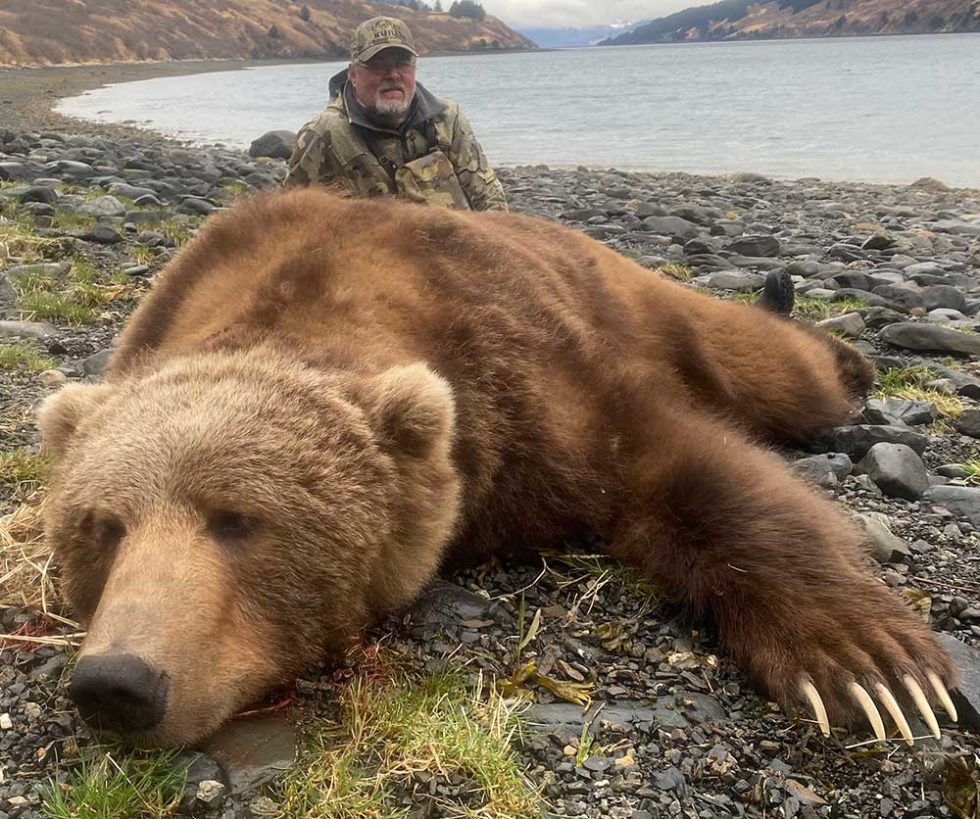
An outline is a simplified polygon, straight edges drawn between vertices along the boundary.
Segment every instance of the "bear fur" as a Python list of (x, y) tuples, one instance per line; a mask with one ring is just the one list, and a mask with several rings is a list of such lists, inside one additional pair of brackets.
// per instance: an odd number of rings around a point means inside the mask
[[(89, 628), (72, 691), (84, 714), (147, 745), (195, 742), (272, 687), (344, 645), (373, 617), (409, 603), (444, 565), (558, 546), (585, 531), (600, 535), (610, 556), (630, 565), (715, 627), (720, 644), (765, 695), (792, 709), (802, 703), (801, 682), (812, 681), (837, 722), (860, 715), (847, 686), (885, 684), (901, 699), (905, 674), (929, 690), (929, 674), (952, 686), (956, 672), (926, 626), (864, 567), (859, 532), (837, 509), (796, 478), (766, 443), (806, 440), (846, 420), (872, 378), (870, 365), (856, 351), (822, 332), (753, 307), (717, 301), (662, 278), (579, 233), (539, 218), (510, 214), (453, 212), (387, 201), (353, 201), (306, 189), (259, 197), (215, 217), (164, 271), (120, 338), (103, 385), (70, 385), (47, 400), (39, 414), (44, 440), (58, 464), (45, 522), (70, 604)], [(118, 682), (139, 705), (111, 701)]]

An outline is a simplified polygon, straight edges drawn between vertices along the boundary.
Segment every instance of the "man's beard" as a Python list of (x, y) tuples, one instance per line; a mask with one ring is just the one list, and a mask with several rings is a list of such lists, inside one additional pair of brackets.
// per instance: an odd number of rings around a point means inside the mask
[[(405, 95), (400, 99), (387, 99), (379, 98), (376, 104), (366, 109), (369, 116), (379, 124), (388, 127), (398, 127), (404, 122), (411, 106), (412, 100)], [(384, 90), (390, 90), (390, 86), (388, 89), (380, 89), (379, 93)]]

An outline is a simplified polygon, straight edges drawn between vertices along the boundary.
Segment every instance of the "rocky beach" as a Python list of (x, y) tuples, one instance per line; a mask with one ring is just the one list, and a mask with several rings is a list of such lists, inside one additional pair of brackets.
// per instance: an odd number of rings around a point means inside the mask
[[(926, 178), (907, 186), (776, 180), (753, 174), (718, 177), (521, 166), (499, 169), (512, 209), (567, 223), (664, 276), (722, 298), (754, 301), (771, 273), (793, 282), (798, 320), (818, 322), (863, 349), (878, 365), (876, 391), (849, 426), (830, 431), (812, 451), (786, 451), (802, 474), (861, 520), (869, 535), (868, 563), (878, 577), (930, 621), (963, 669), (958, 723), (944, 722), (940, 740), (911, 719), (917, 742), (910, 749), (897, 737), (876, 745), (867, 729), (824, 738), (805, 713), (795, 721), (759, 697), (700, 630), (635, 578), (598, 557), (602, 544), (582, 542), (572, 556), (550, 555), (523, 566), (486, 566), (448, 577), (414, 608), (379, 625), (351, 655), (349, 669), (310, 670), (288, 694), (289, 704), (239, 722), (199, 753), (184, 752), (190, 770), (167, 814), (218, 817), (377, 815), (314, 812), (283, 780), (315, 714), (336, 714), (337, 696), (365, 666), (380, 675), (378, 654), (418, 673), (437, 673), (451, 666), (525, 702), (512, 743), (527, 787), (540, 790), (543, 815), (578, 817), (974, 817), (980, 805), (980, 469), (980, 193)], [(285, 170), (282, 160), (218, 148), (195, 148), (139, 131), (77, 123), (49, 113), (50, 100), (117, 75), (103, 68), (3, 73), (6, 104), (0, 106), (0, 515), (0, 631), (15, 636), (0, 643), (0, 819), (87, 815), (54, 810), (51, 790), (68, 794), (78, 759), (94, 744), (65, 696), (74, 626), (58, 601), (35, 525), (46, 476), (32, 417), (37, 402), (66, 382), (99, 377), (120, 326), (166, 264), (212, 213), (254, 192), (278, 187)], [(396, 788), (392, 815), (435, 817), (531, 815), (482, 810), (475, 776), (439, 767), (407, 774)]]

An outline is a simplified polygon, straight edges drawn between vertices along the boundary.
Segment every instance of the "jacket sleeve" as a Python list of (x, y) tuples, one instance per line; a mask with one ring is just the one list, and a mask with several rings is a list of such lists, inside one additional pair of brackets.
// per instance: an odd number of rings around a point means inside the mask
[(318, 130), (312, 127), (313, 123), (308, 123), (299, 131), (295, 148), (287, 162), (288, 171), (283, 183), (284, 187), (308, 186), (312, 184), (327, 184), (336, 179), (332, 164), (329, 160), (329, 132), (322, 136)]
[(456, 106), (450, 150), (450, 157), (461, 186), (473, 210), (497, 210), (504, 211), (508, 210), (503, 188), (477, 140), (469, 123), (462, 111)]

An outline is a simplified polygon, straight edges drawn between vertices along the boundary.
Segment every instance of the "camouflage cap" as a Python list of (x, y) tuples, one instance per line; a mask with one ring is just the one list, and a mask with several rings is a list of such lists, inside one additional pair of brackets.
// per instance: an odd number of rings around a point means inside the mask
[(365, 21), (357, 27), (351, 47), (351, 60), (355, 62), (366, 62), (386, 48), (396, 47), (409, 51), (413, 56), (418, 56), (412, 34), (406, 23), (395, 18), (379, 16)]

